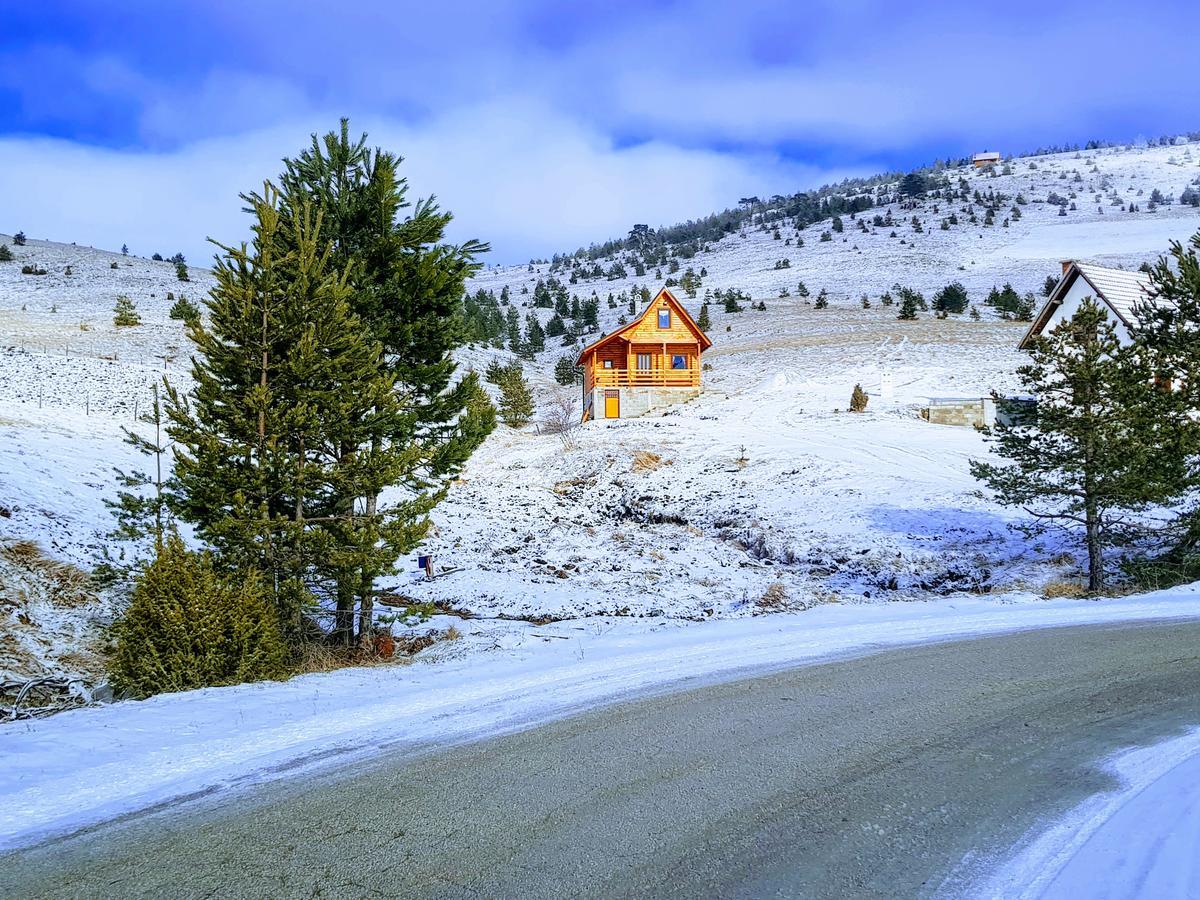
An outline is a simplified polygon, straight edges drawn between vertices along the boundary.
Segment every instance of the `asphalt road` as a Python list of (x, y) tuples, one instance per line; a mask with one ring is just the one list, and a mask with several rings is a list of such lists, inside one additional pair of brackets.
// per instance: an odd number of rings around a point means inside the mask
[(909, 897), (965, 889), (977, 866), (1038, 822), (1111, 785), (1093, 763), (1118, 748), (1158, 740), (1200, 722), (1200, 623), (1059, 629), (899, 650), (649, 698), (588, 713), (526, 732), (429, 754), (382, 757), (356, 769), (271, 783), (236, 795), (111, 824), (0, 859), (0, 895), (7, 897), (768, 897)]

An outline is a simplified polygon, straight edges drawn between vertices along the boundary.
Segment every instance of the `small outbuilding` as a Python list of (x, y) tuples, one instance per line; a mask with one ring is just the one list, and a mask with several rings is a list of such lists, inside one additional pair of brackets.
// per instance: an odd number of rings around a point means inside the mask
[(622, 328), (597, 340), (582, 350), (577, 363), (583, 368), (583, 422), (599, 418), (625, 418), (637, 416), (699, 396), (701, 389), (701, 354), (712, 346), (712, 342), (670, 291), (664, 288), (654, 298), (642, 313)]
[(1050, 331), (1061, 322), (1072, 318), (1085, 298), (1092, 297), (1109, 311), (1119, 340), (1123, 343), (1129, 342), (1131, 330), (1137, 325), (1136, 308), (1151, 296), (1152, 284), (1148, 275), (1140, 271), (1130, 271), (1065, 260), (1062, 263), (1062, 275), (1057, 285), (1035, 317), (1020, 343), (1020, 349), (1027, 349), (1033, 338)]
[(986, 168), (1000, 163), (1002, 158), (1000, 152), (981, 152), (974, 155), (972, 159), (973, 165), (977, 168)]

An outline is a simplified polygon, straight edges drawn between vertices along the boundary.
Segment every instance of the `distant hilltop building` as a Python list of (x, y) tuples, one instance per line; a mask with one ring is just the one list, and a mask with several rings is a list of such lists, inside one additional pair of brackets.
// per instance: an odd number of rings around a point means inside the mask
[(1062, 264), (1062, 275), (1059, 282), (1035, 317), (1019, 346), (1025, 350), (1034, 338), (1050, 331), (1061, 322), (1071, 319), (1085, 298), (1092, 297), (1106, 308), (1113, 319), (1117, 336), (1122, 343), (1129, 343), (1131, 330), (1137, 325), (1136, 306), (1151, 295), (1152, 283), (1148, 275), (1140, 271), (1130, 271), (1064, 260)]
[(578, 360), (584, 371), (583, 421), (633, 417), (696, 397), (700, 394), (701, 354), (713, 344), (674, 295), (664, 287), (637, 318), (612, 334), (603, 337), (583, 349)]
[(972, 158), (973, 164), (976, 168), (983, 168), (992, 166), (1001, 162), (1001, 154), (998, 152), (989, 152), (976, 153)]

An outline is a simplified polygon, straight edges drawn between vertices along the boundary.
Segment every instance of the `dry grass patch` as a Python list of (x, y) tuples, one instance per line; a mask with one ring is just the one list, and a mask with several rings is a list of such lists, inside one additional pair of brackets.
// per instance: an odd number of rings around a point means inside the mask
[(1086, 586), (1078, 582), (1062, 579), (1056, 579), (1048, 582), (1043, 586), (1042, 591), (1043, 596), (1048, 599), (1061, 599), (1065, 598), (1076, 599), (1087, 597), (1089, 593)]
[(786, 608), (788, 597), (785, 585), (779, 581), (768, 586), (760, 598), (754, 602), (759, 611), (768, 612), (776, 611)]
[(639, 473), (652, 471), (664, 464), (662, 456), (659, 454), (644, 450), (637, 450), (633, 454), (630, 471)]
[(37, 576), (48, 585), (48, 597), (54, 605), (65, 608), (80, 607), (96, 601), (96, 595), (92, 588), (91, 578), (87, 573), (73, 565), (49, 558), (34, 541), (20, 540), (12, 543), (0, 545), (0, 559), (16, 568)]

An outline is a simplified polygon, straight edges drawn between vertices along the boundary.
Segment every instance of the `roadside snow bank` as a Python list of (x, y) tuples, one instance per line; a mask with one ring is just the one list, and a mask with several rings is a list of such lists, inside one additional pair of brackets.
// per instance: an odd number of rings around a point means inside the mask
[(1200, 728), (1176, 738), (1118, 754), (1104, 767), (1121, 780), (1122, 788), (1090, 798), (1044, 832), (1033, 836), (1027, 846), (994, 874), (976, 896), (1030, 900), (1068, 900), (1080, 897), (1121, 900), (1200, 897)]
[(1183, 589), (1102, 602), (961, 599), (936, 603), (821, 607), (804, 613), (690, 624), (660, 620), (600, 619), (535, 627), (468, 622), (461, 656), (437, 664), (353, 669), (272, 683), (204, 690), (81, 710), (0, 728), (0, 848), (15, 846), (189, 795), (286, 775), (304, 765), (376, 752), (461, 741), (528, 727), (587, 708), (692, 679), (716, 680), (890, 647), (1048, 627), (1200, 617), (1200, 584)]

